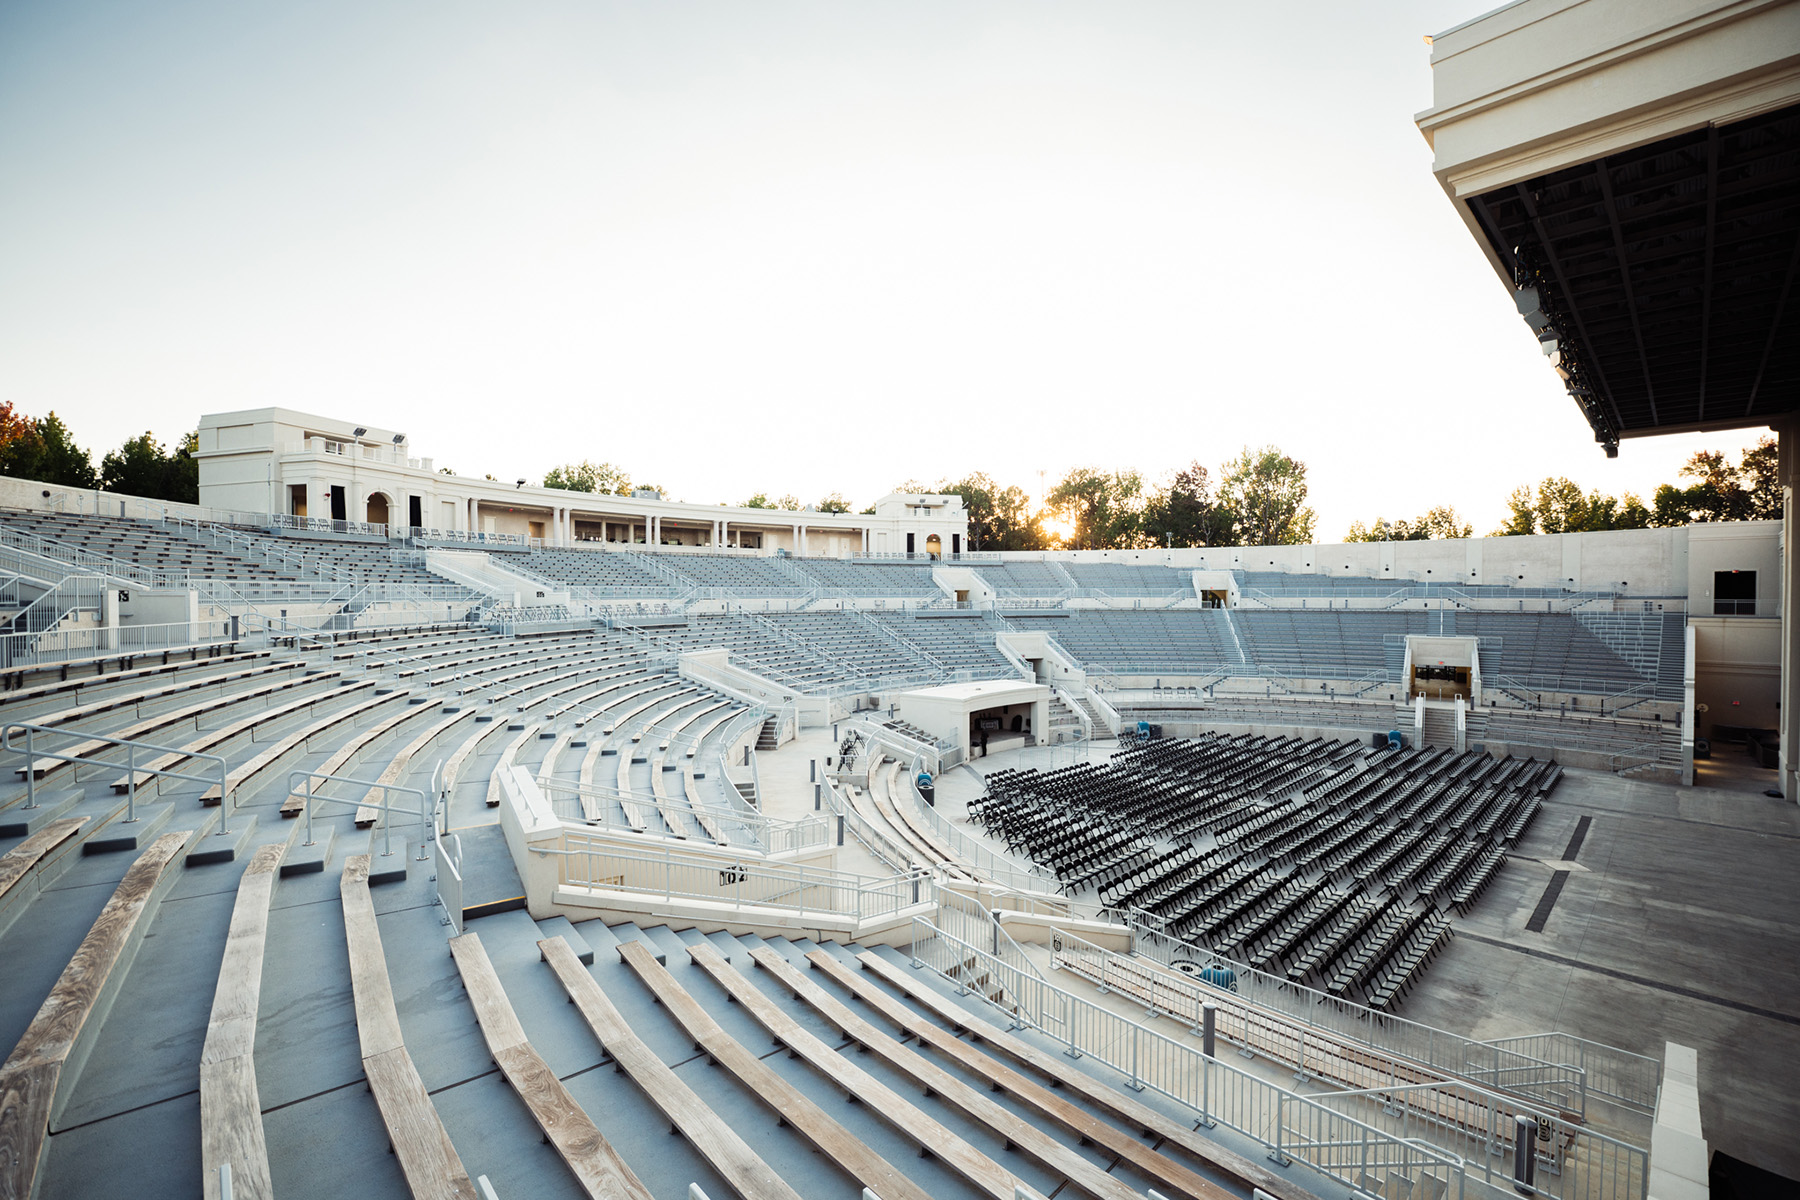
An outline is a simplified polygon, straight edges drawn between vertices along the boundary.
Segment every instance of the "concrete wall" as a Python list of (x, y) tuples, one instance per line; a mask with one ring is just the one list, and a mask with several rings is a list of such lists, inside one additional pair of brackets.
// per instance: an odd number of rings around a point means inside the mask
[(1690, 613), (1700, 616), (1713, 615), (1714, 572), (1722, 571), (1756, 571), (1757, 617), (1776, 617), (1780, 615), (1781, 521), (1775, 520), (1763, 521), (1697, 525), (1688, 527), (1689, 541), (1687, 593), (1690, 599)]
[(1777, 728), (1780, 687), (1780, 655), (1781, 621), (1770, 618), (1736, 618), (1692, 617), (1689, 622), (1695, 632), (1696, 648), (1695, 679), (1696, 731), (1699, 737), (1710, 737), (1715, 724), (1768, 728)]

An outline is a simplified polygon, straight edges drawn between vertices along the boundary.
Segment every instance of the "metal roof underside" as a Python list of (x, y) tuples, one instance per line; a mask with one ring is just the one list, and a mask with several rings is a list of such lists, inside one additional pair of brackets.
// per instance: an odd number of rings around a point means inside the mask
[(1618, 438), (1689, 429), (1759, 425), (1800, 409), (1800, 155), (1800, 106), (1791, 106), (1725, 126), (1698, 130), (1482, 194), (1467, 203), (1517, 286), (1536, 286), (1549, 327), (1539, 337), (1555, 337), (1569, 389), (1603, 445), (1615, 453)]

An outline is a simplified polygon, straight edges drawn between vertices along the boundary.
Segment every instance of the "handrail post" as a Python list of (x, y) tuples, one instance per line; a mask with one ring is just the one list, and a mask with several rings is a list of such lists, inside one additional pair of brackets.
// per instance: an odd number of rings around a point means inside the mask
[(136, 789), (135, 768), (135, 746), (128, 745), (127, 809), (126, 823), (135, 822), (135, 793)]
[(35, 796), (35, 775), (34, 730), (26, 728), (26, 765), (25, 772), (27, 787), (27, 802), (25, 807), (28, 811), (37, 807)]

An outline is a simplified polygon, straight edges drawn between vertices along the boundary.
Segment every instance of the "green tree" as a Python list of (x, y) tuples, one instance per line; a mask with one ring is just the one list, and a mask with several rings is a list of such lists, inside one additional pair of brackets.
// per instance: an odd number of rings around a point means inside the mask
[(756, 509), (768, 509), (776, 507), (770, 500), (766, 493), (758, 492), (742, 503), (740, 507)]
[(67, 487), (92, 488), (98, 485), (98, 477), (88, 452), (75, 444), (68, 428), (53, 411), (44, 417), (25, 422), (30, 428), (16, 430), (13, 439), (0, 448), (0, 473)]
[(164, 450), (150, 432), (130, 440), (103, 458), (100, 471), (100, 486), (106, 490), (153, 499), (184, 503), (198, 503), (197, 432), (189, 432), (168, 450)]
[(953, 482), (941, 482), (928, 490), (941, 494), (953, 494), (961, 497), (968, 523), (970, 548), (977, 550), (1038, 550), (1047, 548), (1048, 543), (1038, 516), (1031, 512), (1029, 496), (1018, 486), (1002, 487), (983, 473), (977, 472)]
[(773, 507), (782, 510), (797, 511), (802, 508), (801, 502), (792, 494), (786, 494), (774, 501)]
[(1153, 545), (1192, 547), (1233, 545), (1236, 537), (1230, 513), (1216, 502), (1208, 469), (1195, 460), (1174, 475), (1167, 487), (1154, 494), (1146, 504), (1143, 525), (1146, 540)]
[(1513, 536), (1530, 535), (1537, 532), (1534, 493), (1529, 485), (1521, 485), (1512, 492), (1508, 500), (1509, 515), (1505, 523), (1488, 536)]
[(1271, 445), (1255, 450), (1245, 447), (1236, 458), (1223, 465), (1218, 492), (1219, 504), (1230, 513), (1240, 545), (1306, 544), (1312, 541), (1316, 515), (1307, 504), (1306, 465)]
[(1415, 522), (1402, 519), (1391, 522), (1379, 516), (1371, 526), (1359, 521), (1353, 522), (1345, 536), (1345, 542), (1391, 542), (1429, 539), (1432, 535), (1429, 528), (1422, 519)]
[(1141, 475), (1135, 471), (1105, 472), (1083, 467), (1073, 469), (1045, 496), (1046, 511), (1071, 525), (1069, 548), (1082, 549), (1128, 548), (1144, 544), (1143, 519), (1146, 499)]
[(1653, 511), (1631, 492), (1615, 498), (1595, 490), (1584, 493), (1573, 481), (1560, 477), (1547, 477), (1533, 490), (1529, 485), (1516, 488), (1509, 499), (1509, 516), (1506, 522), (1490, 536), (1508, 536), (1524, 534), (1588, 532), (1649, 527), (1653, 524), (1686, 523), (1677, 516), (1682, 495), (1665, 484), (1655, 497), (1657, 508)]
[(851, 512), (850, 504), (844, 499), (841, 493), (833, 492), (815, 503), (814, 507), (817, 512), (839, 514)]
[(546, 474), (542, 487), (590, 493), (628, 495), (634, 490), (634, 485), (628, 473), (621, 466), (608, 462), (595, 463), (585, 460), (557, 467)]

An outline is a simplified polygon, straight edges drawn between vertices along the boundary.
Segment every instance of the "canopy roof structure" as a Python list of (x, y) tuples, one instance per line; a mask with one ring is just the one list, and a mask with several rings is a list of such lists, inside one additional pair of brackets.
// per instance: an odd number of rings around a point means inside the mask
[(1624, 437), (1784, 423), (1800, 404), (1800, 5), (1790, 0), (1680, 0), (1651, 11), (1632, 0), (1519, 0), (1428, 40), (1432, 47), (1434, 106), (1416, 118), (1434, 153), (1433, 172), (1517, 302), (1519, 312), (1610, 456)]
[(1684, 430), (1765, 424), (1800, 407), (1800, 297), (1793, 294), (1800, 265), (1800, 105), (1733, 123), (1693, 131), (1472, 196), (1466, 201), (1516, 286), (1536, 288), (1542, 313), (1540, 339), (1554, 338), (1560, 366), (1599, 440), (1615, 447), (1619, 437)]

